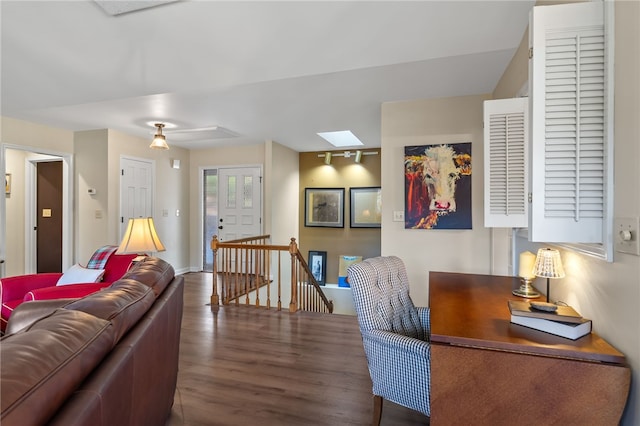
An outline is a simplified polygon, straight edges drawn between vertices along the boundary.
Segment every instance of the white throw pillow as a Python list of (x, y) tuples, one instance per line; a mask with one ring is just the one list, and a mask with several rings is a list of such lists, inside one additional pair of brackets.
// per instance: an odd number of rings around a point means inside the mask
[(104, 269), (92, 269), (86, 268), (78, 264), (75, 264), (61, 276), (56, 285), (61, 286), (80, 283), (92, 283), (100, 281), (105, 271)]

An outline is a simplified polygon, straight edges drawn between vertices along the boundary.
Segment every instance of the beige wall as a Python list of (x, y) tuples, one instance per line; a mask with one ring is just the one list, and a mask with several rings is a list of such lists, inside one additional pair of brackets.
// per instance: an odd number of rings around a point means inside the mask
[[(609, 263), (566, 250), (561, 250), (567, 276), (563, 279), (553, 280), (550, 291), (554, 299), (565, 301), (573, 306), (583, 315), (592, 319), (594, 331), (624, 353), (633, 371), (631, 395), (623, 418), (623, 425), (640, 425), (640, 309), (640, 257), (622, 253), (614, 253), (614, 263)], [(640, 2), (615, 1), (615, 62), (614, 185), (614, 217), (640, 217), (640, 170), (640, 64)], [(528, 62), (526, 48), (520, 48), (496, 88), (494, 97), (505, 98), (515, 96), (516, 92), (527, 80), (527, 75), (522, 73)], [(518, 237), (515, 249), (517, 253), (526, 250), (536, 251), (540, 244), (531, 244)], [(544, 282), (537, 285), (545, 286)]]
[[(349, 191), (350, 187), (366, 187), (381, 186), (380, 154), (363, 156), (361, 164), (356, 164), (352, 158), (338, 157), (333, 157), (330, 165), (325, 165), (322, 158), (318, 157), (319, 152), (300, 153), (299, 223), (300, 245), (300, 251), (306, 259), (309, 250), (327, 251), (327, 260), (326, 283), (338, 284), (338, 259), (340, 255), (362, 256), (364, 259), (380, 255), (381, 239), (381, 228), (350, 228), (350, 214)], [(344, 213), (344, 228), (314, 227), (304, 227), (305, 201), (305, 188), (345, 188)]]
[[(25, 176), (25, 161), (27, 156), (39, 153), (69, 155), (73, 154), (73, 132), (5, 117), (0, 117), (0, 143), (3, 147), (0, 151), (0, 171), (6, 168), (6, 172), (12, 173), (13, 186), (11, 195), (0, 199), (0, 216), (6, 211), (6, 217), (0, 217), (0, 231), (5, 235), (5, 247), (0, 247), (0, 258), (5, 259), (4, 275), (13, 275), (23, 273), (25, 264), (25, 200), (24, 196)], [(2, 203), (6, 208), (2, 209)]]
[[(122, 156), (153, 161), (155, 170), (155, 187), (153, 204), (153, 216), (157, 231), (167, 250), (156, 255), (171, 263), (178, 273), (187, 272), (189, 263), (189, 241), (190, 214), (189, 193), (190, 155), (188, 150), (169, 145), (170, 150), (157, 150), (149, 148), (149, 140), (132, 136), (113, 130), (108, 130), (108, 142), (109, 146), (108, 163), (108, 174), (109, 200), (108, 215), (109, 219), (107, 233), (109, 240), (119, 242), (120, 238), (119, 230), (120, 204), (120, 164)], [(172, 168), (171, 163), (172, 159), (180, 160), (181, 165), (179, 170)]]
[[(86, 263), (96, 247), (105, 244), (117, 244), (119, 240), (119, 180), (120, 156), (125, 155), (155, 161), (156, 179), (156, 195), (154, 201), (154, 218), (160, 237), (167, 247), (167, 251), (157, 255), (173, 264), (178, 272), (188, 271), (189, 259), (188, 251), (189, 243), (189, 154), (187, 150), (174, 147), (167, 151), (149, 150), (149, 141), (110, 130), (97, 130), (74, 133), (33, 123), (2, 117), (1, 142), (19, 151), (70, 154), (74, 155), (74, 225), (73, 262)], [(1, 222), (12, 232), (6, 234), (6, 247), (12, 247), (4, 275), (16, 275), (24, 272), (24, 221), (24, 198), (24, 188), (20, 188), (20, 181), (16, 179), (16, 195), (7, 206), (7, 218)], [(3, 163), (9, 170), (20, 166), (24, 174), (24, 161), (15, 156), (12, 149), (8, 149), (9, 154)], [(170, 159), (181, 159), (182, 168), (177, 170), (171, 168)], [(89, 196), (86, 191), (90, 187), (97, 189), (96, 196)], [(95, 218), (97, 209), (104, 213), (102, 219)], [(164, 218), (161, 214), (164, 209), (170, 213)], [(22, 195), (23, 201), (14, 203)], [(175, 215), (176, 210), (180, 210), (180, 216)], [(16, 247), (21, 248), (18, 253)]]
[(11, 194), (5, 195), (6, 215), (6, 240), (11, 242), (10, 247), (1, 258), (5, 259), (4, 275), (7, 276), (17, 275), (23, 271), (25, 259), (24, 253), (25, 249), (25, 200), (23, 187), (25, 180), (25, 164), (27, 152), (19, 150), (10, 149), (6, 151), (6, 173), (10, 173), (12, 178), (12, 189)]
[[(90, 131), (76, 132), (74, 136), (74, 148), (76, 169), (75, 192), (75, 211), (76, 215), (75, 228), (75, 242), (77, 249), (77, 257), (83, 265), (90, 257), (96, 248), (108, 244), (115, 244), (119, 242), (114, 238), (109, 238), (107, 234), (109, 218), (108, 213), (109, 199), (108, 182), (106, 178), (108, 174), (108, 164), (106, 160), (108, 153), (108, 131), (104, 129)], [(96, 195), (91, 195), (87, 192), (89, 188), (96, 189)], [(83, 230), (92, 230), (89, 233)]]
[(298, 211), (299, 201), (298, 196), (300, 184), (299, 179), (299, 153), (270, 140), (267, 144), (267, 154), (265, 162), (264, 199), (264, 232), (271, 235), (273, 244), (287, 244), (292, 237), (299, 241), (298, 226), (299, 222)]
[[(490, 273), (490, 231), (483, 226), (483, 147), (482, 106), (488, 95), (472, 96), (388, 103), (382, 104), (382, 176), (383, 198), (382, 255), (398, 255), (405, 263), (408, 271), (413, 301), (420, 306), (428, 306), (428, 271), (447, 271), (481, 273)], [(393, 222), (393, 211), (404, 211), (404, 147), (408, 146), (460, 142), (472, 142), (472, 230), (422, 230), (404, 229), (404, 222)]]

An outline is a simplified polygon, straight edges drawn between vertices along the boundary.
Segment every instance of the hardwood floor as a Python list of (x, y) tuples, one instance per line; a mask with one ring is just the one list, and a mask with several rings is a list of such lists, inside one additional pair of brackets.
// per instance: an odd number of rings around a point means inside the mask
[[(182, 329), (178, 383), (173, 410), (166, 426), (227, 425), (371, 425), (372, 405), (371, 385), (356, 317), (347, 315), (279, 312), (262, 308), (226, 306), (220, 307), (215, 314), (207, 304), (211, 293), (211, 274), (191, 273), (185, 275), (185, 301)], [(385, 400), (381, 425), (428, 425), (428, 417)]]

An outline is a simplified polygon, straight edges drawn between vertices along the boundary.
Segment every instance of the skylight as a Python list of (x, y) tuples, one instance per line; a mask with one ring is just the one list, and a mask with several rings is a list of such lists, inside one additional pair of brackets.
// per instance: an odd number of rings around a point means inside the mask
[(344, 131), (324, 132), (316, 133), (321, 137), (328, 141), (331, 144), (336, 147), (342, 147), (359, 146), (364, 145), (350, 130), (346, 130)]

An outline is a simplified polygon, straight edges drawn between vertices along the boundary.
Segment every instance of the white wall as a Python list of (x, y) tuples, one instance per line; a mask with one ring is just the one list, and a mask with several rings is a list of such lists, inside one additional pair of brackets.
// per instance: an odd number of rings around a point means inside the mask
[[(412, 298), (417, 306), (428, 306), (428, 271), (449, 271), (475, 273), (490, 273), (490, 254), (491, 242), (489, 229), (483, 227), (483, 150), (482, 105), (489, 95), (473, 96), (388, 103), (382, 104), (382, 220), (381, 255), (396, 255), (403, 259), (407, 268), (411, 289)], [(404, 211), (404, 146), (450, 143), (472, 142), (472, 230), (424, 230), (404, 229), (404, 222), (392, 222), (393, 211)]]

